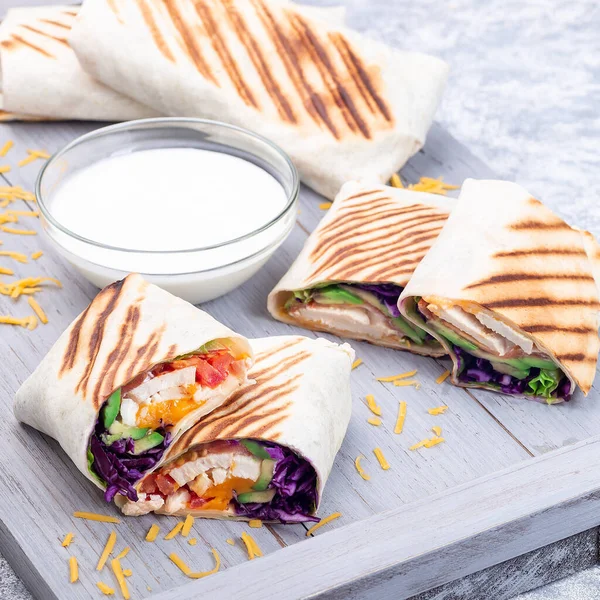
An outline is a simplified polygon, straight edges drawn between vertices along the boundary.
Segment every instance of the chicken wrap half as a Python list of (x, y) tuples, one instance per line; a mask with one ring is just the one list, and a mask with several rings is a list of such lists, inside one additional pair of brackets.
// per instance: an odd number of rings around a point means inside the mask
[(453, 360), (452, 382), (463, 387), (477, 387), (530, 398), (551, 404), (570, 399), (577, 385), (587, 394), (595, 377), (599, 340), (598, 245), (592, 235), (570, 226), (520, 186), (510, 182), (466, 180), (456, 207), (439, 237), (415, 271), (400, 299), (400, 308), (405, 317), (434, 336), (445, 346)]
[(432, 356), (441, 356), (447, 352), (436, 339), (401, 315), (398, 306), (399, 297), (419, 262), (429, 249), (444, 225), (456, 200), (429, 194), (379, 185), (348, 182), (342, 188), (328, 212), (307, 240), (299, 256), (268, 297), (268, 309), (276, 319), (310, 329), (328, 332), (345, 337), (368, 341), (375, 344)]
[(280, 145), (291, 157), (305, 183), (331, 199), (344, 182), (354, 178), (384, 182), (423, 146), (447, 78), (447, 65), (435, 57), (392, 49), (323, 18), (312, 9), (277, 0), (85, 0), (69, 40), (85, 70), (101, 82), (167, 115), (216, 119), (251, 129)]
[(354, 353), (348, 344), (340, 346), (323, 339), (310, 339), (294, 335), (251, 340), (257, 361), (249, 374), (250, 382), (230, 397), (223, 405), (199, 421), (167, 449), (162, 465), (142, 479), (137, 486), (139, 498), (137, 502), (118, 496), (117, 501), (126, 515), (138, 515), (153, 512), (165, 514), (241, 520), (257, 519), (287, 523), (318, 520), (315, 515), (327, 479), (347, 428), (351, 413), (350, 374)]
[(158, 116), (155, 111), (111, 89), (94, 79), (83, 70), (67, 41), (67, 37), (75, 20), (79, 6), (43, 6), (42, 7), (10, 8), (0, 26), (0, 106), (3, 110), (0, 120), (79, 119), (116, 121)]
[(123, 494), (132, 500), (138, 499), (135, 485), (147, 471), (159, 464), (166, 450), (179, 436), (199, 419), (220, 405), (246, 382), (247, 371), (254, 359), (248, 341), (190, 304), (145, 281), (140, 275), (134, 274), (103, 289), (86, 309), (61, 336), (37, 368), (17, 392), (14, 409), (17, 419), (56, 439), (80, 471), (91, 481), (105, 490), (105, 499), (110, 502), (116, 494)]

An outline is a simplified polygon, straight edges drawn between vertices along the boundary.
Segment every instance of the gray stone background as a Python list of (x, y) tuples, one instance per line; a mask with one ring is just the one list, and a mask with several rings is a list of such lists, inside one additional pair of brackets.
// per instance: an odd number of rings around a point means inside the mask
[[(458, 139), (495, 170), (499, 177), (520, 183), (539, 198), (549, 203), (571, 222), (600, 234), (600, 0), (346, 0), (337, 3), (347, 5), (349, 25), (400, 48), (424, 51), (443, 57), (451, 66), (449, 85), (436, 119)], [(518, 600), (589, 600), (600, 598), (600, 568), (594, 568), (522, 596)], [(22, 600), (30, 597), (5, 561), (0, 558), (0, 599)], [(0, 17), (11, 6), (35, 3), (31, 0), (0, 0)], [(337, 2), (324, 0), (306, 0), (310, 4), (327, 5)]]

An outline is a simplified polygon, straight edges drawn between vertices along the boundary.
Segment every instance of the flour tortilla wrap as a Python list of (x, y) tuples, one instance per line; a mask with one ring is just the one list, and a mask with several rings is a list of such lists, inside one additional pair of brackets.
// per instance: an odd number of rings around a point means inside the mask
[(437, 337), (447, 348), (454, 362), (452, 380), (456, 385), (485, 388), (551, 403), (569, 400), (577, 384), (587, 395), (594, 378), (599, 347), (598, 328), (599, 295), (598, 288), (598, 245), (592, 235), (570, 226), (520, 186), (510, 182), (466, 180), (456, 207), (439, 237), (415, 271), (400, 299), (402, 313)]
[(4, 112), (0, 120), (75, 119), (116, 121), (158, 116), (154, 110), (140, 104), (116, 92), (95, 80), (82, 69), (74, 53), (67, 43), (67, 37), (74, 21), (79, 7), (67, 6), (48, 6), (50, 7), (14, 8), (9, 10), (0, 27), (0, 107)]
[[(352, 402), (349, 379), (355, 352), (346, 344), (340, 346), (323, 339), (314, 340), (296, 335), (251, 340), (257, 361), (249, 373), (250, 383), (232, 396), (220, 407), (194, 425), (167, 450), (162, 467), (148, 476), (138, 485), (140, 499), (136, 504), (118, 496), (117, 501), (126, 515), (137, 515), (153, 512), (181, 515), (191, 514), (198, 517), (291, 522), (313, 520), (327, 479), (349, 423)], [(256, 487), (263, 489), (257, 493), (268, 496), (254, 503), (247, 496)], [(267, 475), (259, 486), (255, 484), (265, 470)]]
[[(246, 381), (246, 372), (252, 362), (252, 351), (247, 340), (188, 303), (146, 282), (140, 275), (134, 274), (103, 289), (84, 312), (67, 328), (34, 372), (17, 391), (14, 408), (17, 419), (56, 439), (78, 468), (88, 479), (106, 490), (105, 498), (110, 501), (117, 491), (135, 496), (132, 484), (159, 461), (165, 449), (201, 417), (213, 410)], [(139, 406), (125, 399), (152, 386), (160, 388), (165, 376), (186, 376), (190, 372), (182, 368), (169, 373), (164, 364), (189, 353), (197, 354), (206, 345), (227, 349), (236, 358), (221, 385), (211, 388), (204, 384), (193, 384), (187, 391), (188, 400), (181, 398), (176, 405), (177, 390), (170, 386), (165, 393), (158, 391)], [(131, 381), (130, 392), (122, 392), (120, 409), (107, 433), (103, 430), (107, 410), (115, 391), (124, 389)], [(125, 415), (126, 403), (133, 408), (133, 426), (129, 425), (132, 415)], [(160, 426), (144, 425), (161, 417)], [(114, 435), (112, 439), (104, 439), (103, 435)]]
[(441, 60), (421, 54), (395, 50), (321, 18), (316, 12), (277, 0), (209, 0), (201, 2), (190, 0), (85, 0), (69, 40), (83, 67), (95, 78), (166, 115), (213, 118), (248, 128), (277, 143), (290, 155), (306, 185), (332, 199), (344, 182), (354, 178), (384, 182), (422, 147), (446, 82), (447, 66)]
[(399, 296), (419, 262), (429, 249), (444, 225), (455, 200), (437, 195), (379, 185), (348, 182), (342, 188), (328, 212), (307, 240), (299, 256), (268, 297), (268, 309), (275, 318), (284, 322), (394, 348), (432, 356), (440, 356), (447, 353), (436, 340), (402, 318), (397, 306)]

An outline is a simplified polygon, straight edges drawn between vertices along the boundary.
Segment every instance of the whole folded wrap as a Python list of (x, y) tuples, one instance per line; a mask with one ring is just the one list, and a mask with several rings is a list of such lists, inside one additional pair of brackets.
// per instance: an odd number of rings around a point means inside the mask
[(328, 212), (307, 240), (299, 256), (268, 297), (268, 309), (276, 319), (292, 324), (421, 354), (439, 356), (446, 353), (442, 345), (433, 337), (401, 316), (397, 305), (400, 294), (409, 281), (413, 272), (444, 226), (455, 200), (437, 195), (373, 184), (350, 182), (343, 186)]
[(510, 182), (466, 180), (463, 186), (458, 203), (442, 232), (413, 274), (400, 299), (400, 308), (404, 316), (439, 340), (453, 358), (452, 383), (466, 387), (478, 387), (552, 403), (569, 400), (577, 385), (587, 394), (594, 379), (600, 342), (598, 337), (600, 248), (591, 234), (570, 226), (520, 186)]
[(68, 40), (87, 73), (114, 89), (166, 115), (209, 118), (229, 122), (255, 131), (280, 145), (294, 161), (304, 182), (331, 199), (346, 180), (367, 178), (384, 182), (422, 147), (446, 82), (447, 66), (441, 60), (421, 54), (396, 50), (325, 20), (312, 10), (275, 0), (210, 0), (199, 3), (192, 0), (85, 0)]
[(130, 276), (103, 289), (84, 312), (66, 329), (33, 373), (17, 391), (14, 408), (17, 419), (56, 439), (85, 477), (106, 491), (105, 498), (110, 501), (118, 492), (136, 498), (133, 485), (145, 472), (159, 464), (166, 449), (200, 418), (224, 402), (229, 395), (246, 382), (246, 373), (253, 360), (248, 341), (190, 304), (148, 283), (139, 274)]
[(250, 340), (257, 360), (249, 373), (249, 383), (234, 394), (222, 405), (200, 420), (167, 449), (162, 465), (137, 484), (139, 499), (136, 503), (119, 496), (116, 500), (126, 515), (137, 515), (152, 512), (180, 515), (191, 514), (198, 517), (244, 520), (256, 519), (286, 523), (313, 520), (327, 479), (349, 423), (351, 412), (350, 374), (355, 352), (346, 344), (340, 346), (323, 339), (309, 339), (297, 335)]
[(16, 8), (9, 9), (0, 27), (0, 121), (15, 120), (76, 119), (116, 121), (158, 116), (155, 111), (115, 91), (95, 80), (82, 69), (66, 39), (75, 20), (79, 6), (50, 6), (46, 7)]

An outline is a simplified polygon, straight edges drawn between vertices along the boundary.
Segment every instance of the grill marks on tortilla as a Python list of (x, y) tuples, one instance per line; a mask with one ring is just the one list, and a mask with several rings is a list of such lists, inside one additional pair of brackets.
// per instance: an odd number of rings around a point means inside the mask
[(314, 267), (307, 279), (307, 285), (320, 279), (350, 281), (359, 273), (362, 281), (398, 281), (405, 282), (433, 243), (448, 217), (448, 213), (433, 206), (418, 204), (401, 206), (390, 197), (381, 196), (369, 201), (362, 200), (359, 195), (347, 199), (346, 204), (337, 211), (334, 219), (319, 231), (318, 240), (310, 255), (310, 260)]
[[(327, 30), (294, 10), (276, 5), (269, 6), (262, 0), (207, 0), (184, 4), (177, 0), (134, 0), (157, 49), (171, 62), (189, 59), (201, 76), (221, 89), (230, 83), (237, 95), (248, 107), (265, 112), (271, 112), (283, 122), (296, 127), (311, 125), (339, 140), (348, 134), (371, 140), (377, 131), (393, 127), (394, 119), (383, 92), (379, 68), (366, 62), (341, 32)], [(184, 52), (178, 56), (173, 48), (176, 43)]]

